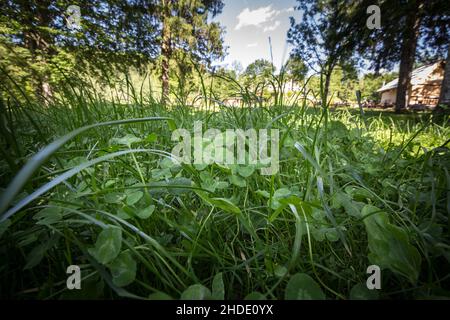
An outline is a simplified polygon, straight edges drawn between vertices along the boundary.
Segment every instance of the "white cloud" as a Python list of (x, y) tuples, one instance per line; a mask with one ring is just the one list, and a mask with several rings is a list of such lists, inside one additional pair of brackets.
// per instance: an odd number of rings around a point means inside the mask
[(259, 44), (256, 42), (254, 43), (247, 44), (247, 47), (255, 47)]
[(249, 8), (246, 8), (241, 11), (237, 17), (238, 23), (235, 28), (236, 31), (246, 26), (259, 26), (264, 23), (272, 21), (274, 18), (280, 14), (280, 11), (272, 9), (272, 5), (265, 7), (261, 7), (254, 10), (250, 10)]
[(266, 32), (273, 31), (279, 27), (281, 23), (278, 19), (277, 21), (274, 22), (274, 24), (264, 27), (263, 32)]

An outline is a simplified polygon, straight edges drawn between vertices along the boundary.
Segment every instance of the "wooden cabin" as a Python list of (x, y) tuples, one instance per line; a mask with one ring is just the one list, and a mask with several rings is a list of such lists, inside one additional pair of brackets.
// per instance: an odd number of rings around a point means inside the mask
[[(408, 106), (414, 106), (416, 105), (430, 107), (435, 107), (437, 104), (439, 99), (442, 81), (444, 76), (444, 68), (445, 62), (441, 60), (435, 63), (417, 68), (412, 73), (410, 86), (407, 95), (406, 100)], [(396, 79), (384, 85), (376, 91), (381, 93), (381, 99), (380, 104), (387, 106), (395, 105), (396, 100), (398, 79)]]

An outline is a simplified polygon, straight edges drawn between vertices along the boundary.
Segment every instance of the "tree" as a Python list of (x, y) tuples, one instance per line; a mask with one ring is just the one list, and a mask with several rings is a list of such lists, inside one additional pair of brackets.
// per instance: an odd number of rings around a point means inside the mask
[(245, 86), (249, 88), (257, 91), (261, 91), (261, 95), (263, 89), (267, 84), (272, 76), (275, 68), (273, 64), (267, 60), (263, 59), (258, 59), (253, 62), (249, 64), (241, 75), (240, 79), (241, 78)]
[(262, 80), (266, 79), (272, 75), (274, 68), (273, 64), (267, 60), (263, 59), (258, 59), (253, 62), (247, 66), (247, 67), (243, 73), (243, 76), (251, 80), (252, 81), (258, 80)]
[[(185, 0), (178, 1), (172, 0), (161, 0), (158, 15), (162, 25), (161, 34), (161, 76), (162, 92), (161, 101), (164, 105), (168, 100), (170, 89), (170, 61), (177, 53), (185, 58), (178, 61), (184, 65), (179, 65), (180, 70), (189, 70), (188, 63), (208, 65), (214, 60), (220, 58), (224, 55), (224, 49), (222, 40), (223, 30), (218, 23), (208, 21), (209, 17), (213, 17), (221, 13), (223, 6), (222, 0), (193, 0), (189, 1)], [(181, 74), (182, 78), (186, 74)]]
[[(284, 99), (285, 93), (291, 96), (295, 89), (295, 85), (305, 84), (304, 80), (308, 71), (308, 68), (302, 59), (297, 56), (290, 55), (288, 59), (281, 69), (279, 74), (273, 77), (273, 81), (271, 81), (273, 90), (274, 91), (275, 105), (282, 104)], [(290, 81), (290, 89), (288, 85), (288, 89), (286, 92), (286, 86)], [(302, 91), (304, 91), (305, 87), (304, 85)]]
[(231, 67), (234, 72), (235, 72), (236, 76), (240, 75), (243, 71), (243, 67), (241, 63), (242, 62), (236, 61), (238, 60), (234, 60), (231, 64)]
[(288, 42), (294, 46), (293, 54), (307, 63), (309, 68), (321, 75), (323, 87), (321, 91), (322, 97), (322, 101), (327, 101), (330, 82), (332, 71), (337, 65), (349, 60), (352, 56), (355, 45), (354, 40), (355, 36), (351, 29), (353, 25), (349, 23), (348, 16), (350, 12), (355, 11), (354, 5), (349, 1), (327, 0), (298, 0), (299, 4), (295, 9), (302, 13), (302, 18), (298, 24), (293, 17), (290, 18), (291, 26), (288, 32)]
[(287, 79), (293, 82), (299, 82), (305, 79), (306, 75), (308, 71), (308, 68), (304, 61), (299, 57), (297, 56), (291, 55), (285, 65), (284, 68), (285, 74), (286, 72)]
[(234, 68), (218, 67), (214, 73), (214, 90), (211, 91), (215, 96), (215, 100), (221, 100), (239, 95), (239, 87), (235, 85), (238, 80), (238, 71)]
[[(396, 110), (400, 111), (406, 107), (406, 95), (410, 85), (411, 75), (416, 58), (435, 56), (433, 60), (441, 58), (447, 47), (450, 36), (450, 31), (448, 27), (450, 23), (450, 3), (445, 0), (435, 0), (431, 1), (419, 0), (412, 0), (394, 1), (384, 0), (378, 1), (382, 16), (380, 29), (371, 30), (365, 26), (367, 17), (366, 8), (374, 2), (370, 0), (360, 0), (358, 4), (358, 9), (349, 16), (349, 20), (360, 32), (354, 35), (358, 37), (357, 46), (358, 52), (365, 58), (372, 62), (371, 68), (378, 74), (382, 68), (391, 69), (396, 63), (400, 62), (399, 75), (399, 81), (397, 89)], [(366, 53), (370, 51), (370, 56)]]
[(344, 105), (354, 100), (355, 96), (355, 92), (357, 88), (358, 82), (358, 77), (356, 68), (351, 64), (343, 64), (339, 65), (333, 70), (330, 81), (330, 91), (334, 93), (333, 97), (334, 102), (343, 103)]
[(443, 105), (447, 106), (447, 111), (449, 110), (450, 106), (450, 45), (447, 53), (447, 57), (445, 65), (444, 73), (444, 77), (442, 82), (440, 95), (438, 105), (438, 110), (443, 108), (439, 106)]
[(273, 64), (267, 60), (263, 59), (258, 59), (248, 65), (244, 71), (240, 76), (240, 79), (244, 85), (254, 96), (261, 104), (263, 101), (263, 99), (267, 99), (270, 97), (270, 93), (268, 92), (267, 87), (271, 82), (271, 80), (274, 74), (275, 68)]
[(379, 102), (381, 97), (379, 92), (376, 91), (384, 84), (391, 81), (398, 77), (398, 73), (385, 73), (381, 75), (374, 73), (367, 73), (360, 79), (359, 84), (361, 91), (361, 95), (364, 100), (371, 100)]
[(422, 16), (422, 11), (425, 3), (421, 0), (417, 0), (415, 1), (410, 1), (410, 7), (405, 20), (405, 25), (401, 34), (402, 40), (400, 58), (399, 81), (398, 79), (396, 102), (396, 111), (399, 111), (405, 108), (407, 104), (406, 95), (410, 96), (409, 91), (412, 72), (415, 58), (417, 42), (419, 35), (420, 27)]
[[(22, 79), (32, 78), (30, 85), (38, 96), (47, 101), (51, 99), (53, 93), (52, 80), (58, 70), (66, 71), (76, 67), (85, 70), (89, 68), (110, 69), (114, 66), (120, 67), (134, 65), (141, 65), (150, 59), (154, 58), (157, 52), (157, 40), (154, 32), (157, 26), (153, 13), (155, 9), (153, 1), (141, 0), (134, 1), (102, 0), (95, 0), (87, 4), (81, 0), (69, 1), (43, 0), (42, 1), (2, 0), (0, 4), (2, 8), (2, 15), (0, 21), (0, 47), (3, 54), (2, 67), (5, 72), (14, 71), (14, 65), (23, 70), (27, 69), (32, 71), (20, 75)], [(80, 25), (73, 30), (67, 23), (67, 11), (70, 6), (78, 6), (81, 16)]]

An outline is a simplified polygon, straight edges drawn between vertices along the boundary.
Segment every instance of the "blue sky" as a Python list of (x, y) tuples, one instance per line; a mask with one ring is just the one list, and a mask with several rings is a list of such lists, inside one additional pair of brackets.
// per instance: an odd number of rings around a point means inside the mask
[(286, 41), (286, 35), (290, 25), (288, 17), (292, 16), (298, 19), (299, 15), (299, 11), (294, 11), (293, 8), (296, 4), (295, 0), (268, 1), (266, 0), (224, 0), (225, 5), (221, 14), (214, 19), (224, 26), (226, 31), (224, 39), (226, 47), (228, 45), (228, 54), (221, 64), (226, 64), (230, 65), (235, 60), (240, 62), (244, 68), (253, 61), (260, 58), (271, 60), (270, 55), (269, 36), (271, 37), (274, 63), (278, 70), (282, 62), (286, 60), (290, 50)]

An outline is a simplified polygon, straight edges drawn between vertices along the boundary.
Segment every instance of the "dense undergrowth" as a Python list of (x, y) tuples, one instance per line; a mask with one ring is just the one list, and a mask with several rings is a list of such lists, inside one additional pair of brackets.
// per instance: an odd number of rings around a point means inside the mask
[[(1, 297), (50, 299), (67, 298), (174, 298), (279, 299), (312, 298), (345, 299), (441, 298), (450, 296), (450, 219), (449, 128), (445, 118), (437, 122), (430, 114), (403, 120), (401, 116), (366, 117), (343, 110), (337, 111), (307, 106), (306, 102), (289, 106), (192, 108), (188, 106), (163, 107), (154, 101), (145, 99), (125, 105), (106, 101), (94, 96), (72, 95), (51, 106), (9, 100), (2, 102), (1, 183), (3, 188), (0, 233), (0, 293)], [(276, 175), (264, 176), (253, 165), (176, 165), (167, 157), (174, 145), (170, 135), (176, 127), (192, 131), (195, 120), (201, 120), (205, 128), (231, 129), (272, 128), (280, 130), (280, 169)], [(382, 290), (366, 289), (367, 267), (373, 263), (382, 268)], [(82, 269), (82, 290), (66, 289), (67, 267), (76, 264)], [(91, 124), (85, 131), (72, 131)], [(40, 150), (39, 157), (27, 161)], [(124, 119), (141, 119), (123, 123)]]

